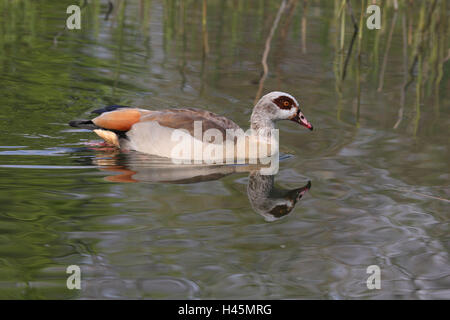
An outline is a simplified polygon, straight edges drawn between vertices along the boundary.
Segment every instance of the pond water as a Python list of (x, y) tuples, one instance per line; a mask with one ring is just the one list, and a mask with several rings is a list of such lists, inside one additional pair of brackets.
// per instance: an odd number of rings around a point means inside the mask
[[(443, 0), (434, 8), (427, 2), (406, 8), (402, 1), (397, 13), (390, 2), (382, 8), (382, 30), (364, 30), (359, 44), (357, 37), (346, 68), (345, 63), (353, 32), (350, 15), (346, 14), (345, 32), (341, 33), (340, 2), (308, 1), (287, 1), (272, 39), (268, 38), (281, 2), (277, 1), (207, 1), (205, 8), (202, 1), (114, 1), (91, 1), (81, 9), (82, 30), (64, 30), (68, 1), (0, 1), (0, 299), (188, 298), (288, 299), (392, 299), (450, 299), (449, 235), (450, 189), (449, 179), (450, 73), (448, 58), (450, 6)], [(123, 152), (100, 145), (96, 134), (67, 126), (69, 120), (90, 117), (89, 111), (111, 104), (142, 105), (150, 109), (197, 106), (228, 117), (246, 129), (260, 86), (262, 93), (279, 90), (291, 93), (299, 100), (302, 110), (315, 129), (311, 132), (293, 123), (279, 122), (282, 157), (277, 175), (263, 178), (242, 166), (170, 168), (165, 160), (133, 152)], [(68, 290), (66, 269), (70, 264), (81, 267), (82, 290)], [(369, 290), (366, 284), (369, 265), (381, 267), (381, 289)], [(277, 201), (296, 199), (303, 195), (291, 208), (271, 211)], [(417, 25), (429, 18), (423, 39), (416, 35)], [(254, 185), (267, 184), (270, 194), (255, 194)], [(261, 61), (267, 43), (269, 47), (266, 78)], [(359, 22), (360, 4), (352, 9)], [(362, 53), (357, 60), (358, 45)]]

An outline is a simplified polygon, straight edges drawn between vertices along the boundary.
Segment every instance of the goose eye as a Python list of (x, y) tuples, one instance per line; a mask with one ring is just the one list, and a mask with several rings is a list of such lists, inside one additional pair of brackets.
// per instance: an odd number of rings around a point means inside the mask
[(288, 101), (284, 101), (284, 103), (283, 103), (285, 107), (288, 107), (289, 106), (289, 102)]

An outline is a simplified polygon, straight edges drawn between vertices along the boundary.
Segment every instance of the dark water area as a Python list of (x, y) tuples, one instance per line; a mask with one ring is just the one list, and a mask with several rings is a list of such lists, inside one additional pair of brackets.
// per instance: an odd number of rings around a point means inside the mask
[[(414, 2), (413, 6), (401, 1), (396, 11), (393, 1), (382, 2), (382, 30), (369, 30), (364, 26), (351, 45), (354, 30), (350, 13), (340, 13), (341, 1), (288, 1), (270, 40), (270, 35), (281, 1), (111, 1), (89, 1), (82, 9), (82, 30), (65, 30), (67, 1), (0, 1), (0, 299), (97, 299), (101, 298), (208, 299), (450, 299), (449, 221), (450, 205), (450, 120), (449, 3), (445, 1)], [(131, 151), (123, 152), (100, 144), (98, 135), (66, 125), (71, 119), (90, 118), (89, 111), (111, 104), (142, 106), (153, 110), (177, 107), (195, 107), (222, 114), (247, 129), (255, 98), (276, 89), (295, 95), (309, 121), (315, 126), (312, 132), (287, 121), (278, 123), (282, 156), (278, 174), (263, 179), (246, 166), (185, 167), (180, 170), (163, 159)], [(66, 289), (66, 267), (77, 264), (82, 270), (82, 290)], [(377, 264), (381, 270), (381, 290), (368, 290), (366, 268)], [(356, 23), (360, 22), (361, 3), (352, 2)], [(254, 193), (259, 184), (271, 189), (267, 197)], [(260, 59), (269, 44), (266, 76)], [(271, 209), (288, 201), (290, 209)]]

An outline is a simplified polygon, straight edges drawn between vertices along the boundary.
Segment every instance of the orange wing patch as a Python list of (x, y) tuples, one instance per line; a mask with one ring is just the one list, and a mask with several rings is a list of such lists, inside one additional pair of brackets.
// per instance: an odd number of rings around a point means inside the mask
[(141, 112), (137, 109), (125, 108), (127, 109), (120, 109), (115, 111), (109, 112), (104, 113), (97, 117), (92, 120), (93, 123), (99, 127), (106, 129), (122, 131), (128, 131), (135, 123), (139, 122), (141, 116)]

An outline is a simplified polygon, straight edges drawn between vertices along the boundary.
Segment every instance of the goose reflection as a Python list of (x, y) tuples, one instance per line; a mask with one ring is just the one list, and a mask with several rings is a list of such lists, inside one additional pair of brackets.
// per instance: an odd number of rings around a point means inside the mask
[(249, 180), (247, 188), (247, 192), (250, 203), (254, 211), (264, 217), (266, 221), (275, 221), (289, 214), (294, 208), (297, 203), (302, 197), (311, 187), (311, 182), (309, 181), (304, 187), (289, 190), (285, 189), (281, 189), (274, 187), (274, 175), (261, 175), (260, 170), (256, 171), (251, 171), (249, 175)]
[(302, 187), (293, 189), (284, 189), (275, 187), (275, 175), (262, 175), (260, 171), (261, 165), (244, 164), (240, 165), (175, 165), (168, 159), (135, 152), (121, 152), (116, 149), (106, 148), (94, 148), (96, 153), (93, 163), (98, 166), (100, 170), (114, 173), (105, 177), (107, 181), (129, 183), (140, 182), (186, 184), (217, 180), (231, 174), (249, 172), (247, 191), (248, 198), (253, 211), (259, 214), (268, 222), (276, 221), (290, 214), (300, 199), (311, 187), (310, 181)]

